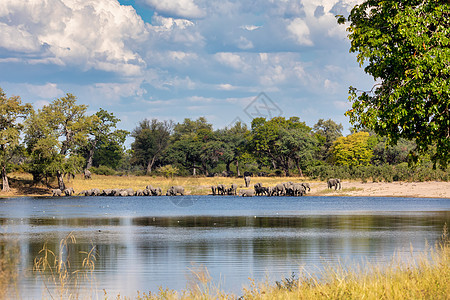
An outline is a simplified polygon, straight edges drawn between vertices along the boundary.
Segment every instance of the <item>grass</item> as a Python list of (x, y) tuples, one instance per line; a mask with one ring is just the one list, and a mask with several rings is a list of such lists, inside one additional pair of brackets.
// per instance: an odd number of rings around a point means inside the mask
[[(92, 179), (86, 180), (78, 173), (74, 179), (68, 180), (65, 177), (65, 183), (67, 187), (73, 187), (77, 194), (83, 190), (88, 190), (94, 188), (102, 189), (125, 188), (131, 188), (135, 191), (144, 189), (148, 185), (155, 187), (159, 187), (165, 192), (171, 186), (176, 185), (180, 185), (184, 187), (187, 194), (204, 195), (211, 194), (211, 185), (224, 184), (229, 187), (233, 183), (238, 184), (238, 190), (246, 187), (243, 178), (215, 177), (180, 177), (168, 178), (160, 176), (122, 176), (92, 175)], [(51, 195), (50, 188), (40, 185), (31, 187), (31, 174), (13, 173), (9, 175), (13, 184), (11, 184), (13, 191), (9, 193), (0, 195), (4, 197), (23, 195)], [(307, 178), (301, 177), (251, 177), (251, 188), (255, 183), (259, 182), (266, 186), (273, 186), (279, 183), (288, 181), (297, 182), (311, 182)], [(50, 182), (52, 187), (57, 188), (56, 180)], [(320, 183), (325, 186), (325, 183)]]

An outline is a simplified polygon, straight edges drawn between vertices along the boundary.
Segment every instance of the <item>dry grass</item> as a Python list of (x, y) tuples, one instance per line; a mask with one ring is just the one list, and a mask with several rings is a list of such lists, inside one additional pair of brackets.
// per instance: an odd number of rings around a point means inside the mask
[[(83, 190), (88, 190), (94, 188), (102, 189), (125, 188), (131, 188), (135, 191), (144, 189), (148, 185), (155, 187), (160, 187), (164, 192), (171, 186), (176, 185), (180, 185), (185, 188), (186, 194), (197, 195), (206, 195), (211, 194), (211, 185), (223, 184), (230, 187), (233, 182), (239, 185), (238, 189), (245, 188), (245, 186), (243, 178), (213, 177), (180, 177), (168, 178), (160, 176), (120, 176), (92, 175), (92, 179), (86, 180), (78, 173), (74, 179), (68, 180), (65, 177), (65, 183), (67, 187), (73, 187), (77, 194)], [(9, 175), (13, 184), (11, 185), (12, 191), (8, 193), (0, 193), (0, 197), (11, 197), (25, 195), (32, 196), (51, 195), (51, 189), (42, 185), (38, 186), (31, 186), (32, 178), (30, 174), (22, 173), (13, 173)], [(297, 182), (311, 182), (307, 178), (301, 177), (251, 177), (251, 188), (256, 183), (260, 182), (265, 186), (273, 186), (279, 183), (288, 181)], [(57, 184), (55, 179), (49, 184), (55, 188)], [(320, 183), (324, 186), (327, 184)]]
[(93, 246), (89, 252), (79, 252), (84, 256), (81, 269), (72, 269), (70, 263), (71, 258), (69, 248), (70, 244), (76, 244), (76, 239), (72, 232), (60, 241), (58, 252), (56, 253), (49, 249), (45, 243), (38, 256), (34, 260), (34, 265), (33, 270), (41, 280), (45, 288), (44, 295), (48, 295), (52, 299), (89, 299), (96, 294), (94, 273), (96, 257), (95, 248)]

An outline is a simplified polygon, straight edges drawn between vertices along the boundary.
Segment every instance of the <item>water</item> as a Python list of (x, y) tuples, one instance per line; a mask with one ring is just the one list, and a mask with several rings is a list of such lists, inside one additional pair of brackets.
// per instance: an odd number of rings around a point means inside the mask
[(324, 264), (340, 260), (351, 264), (365, 262), (388, 262), (394, 253), (405, 256), (423, 251), (426, 242), (432, 245), (441, 236), (444, 223), (450, 223), (450, 199), (435, 199), (372, 197), (258, 197), (251, 198), (199, 196), (165, 197), (130, 197), (125, 198), (103, 197), (24, 198), (0, 199), (0, 247), (13, 244), (20, 250), (20, 260), (17, 267), (20, 274), (18, 287), (22, 298), (39, 298), (44, 290), (42, 279), (32, 272), (34, 259), (45, 245), (58, 254), (59, 242), (72, 231), (77, 243), (69, 245), (62, 257), (70, 257), (71, 266), (76, 269), (81, 267), (86, 252), (95, 247), (97, 258), (94, 274), (95, 282), (84, 283), (97, 290), (100, 299), (105, 289), (110, 297), (120, 294), (124, 296), (137, 296), (136, 292), (157, 291), (159, 286), (178, 290), (185, 289), (193, 277), (192, 272), (204, 267), (208, 269), (214, 283), (226, 291), (241, 295), (243, 285), (249, 285), (249, 277), (261, 281), (267, 278), (271, 281), (279, 280), (303, 268), (312, 273), (317, 272)]

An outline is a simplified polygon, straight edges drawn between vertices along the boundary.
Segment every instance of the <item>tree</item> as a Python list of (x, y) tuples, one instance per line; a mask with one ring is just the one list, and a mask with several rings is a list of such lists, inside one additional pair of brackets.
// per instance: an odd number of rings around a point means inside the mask
[(116, 167), (121, 158), (121, 153), (123, 153), (123, 144), (129, 132), (124, 130), (119, 130), (119, 129), (112, 131), (120, 120), (112, 114), (101, 108), (98, 112), (97, 111), (91, 121), (90, 135), (87, 141), (85, 152), (87, 164), (85, 169), (89, 169), (94, 163), (94, 158), (96, 158), (97, 162), (96, 166), (105, 165), (112, 167)]
[(313, 129), (316, 134), (319, 135), (318, 140), (320, 140), (319, 155), (320, 159), (325, 160), (329, 159), (329, 151), (333, 143), (337, 138), (342, 137), (342, 132), (343, 128), (342, 124), (336, 124), (333, 120), (329, 119), (327, 120), (319, 119), (317, 123), (314, 125)]
[(143, 165), (146, 169), (146, 173), (150, 174), (157, 159), (159, 159), (168, 146), (170, 137), (172, 130), (174, 124), (170, 121), (159, 121), (155, 119), (149, 120), (146, 119), (140, 122), (138, 126), (133, 131), (131, 135), (135, 140), (131, 145), (132, 155), (131, 163), (135, 165)]
[(92, 126), (92, 118), (85, 115), (87, 109), (87, 105), (77, 105), (75, 96), (69, 93), (65, 97), (59, 98), (37, 111), (32, 113), (26, 121), (25, 141), (27, 145), (28, 150), (31, 155), (31, 171), (35, 180), (44, 176), (56, 176), (58, 180), (58, 186), (61, 190), (65, 189), (63, 177), (65, 173), (74, 173), (81, 170), (85, 161), (78, 151), (83, 145), (86, 145), (89, 131)]
[(255, 118), (252, 122), (252, 127), (249, 145), (249, 151), (255, 154), (261, 162), (265, 163), (272, 164), (273, 168), (280, 167), (284, 170), (286, 176), (290, 176), (290, 164), (293, 159), (296, 163), (301, 174), (300, 163), (300, 159), (307, 157), (302, 155), (302, 153), (310, 153), (315, 144), (310, 127), (306, 126), (305, 122), (300, 122), (299, 118), (295, 117), (288, 119), (281, 117), (275, 117), (268, 121), (263, 118)]
[(336, 140), (333, 145), (331, 149), (332, 157), (333, 162), (338, 165), (351, 166), (360, 166), (369, 165), (373, 154), (373, 149), (377, 141), (376, 137), (371, 137), (369, 133), (361, 131), (350, 135), (346, 137), (341, 137)]
[[(435, 148), (432, 160), (445, 168), (450, 158), (450, 41), (450, 6), (448, 1), (436, 0), (404, 0), (394, 1), (368, 0), (353, 8), (348, 18), (349, 24), (348, 30), (351, 43), (350, 52), (357, 52), (357, 60), (367, 73), (378, 82), (371, 91), (361, 92), (351, 86), (349, 99), (354, 103), (352, 109), (347, 112), (352, 124), (374, 130), (379, 135), (387, 137), (390, 144), (394, 144), (401, 138), (415, 140), (419, 153), (424, 153), (431, 147)], [(339, 16), (338, 23), (346, 23), (345, 17)]]
[(221, 159), (225, 164), (227, 172), (230, 172), (230, 164), (235, 162), (236, 168), (237, 176), (240, 176), (239, 163), (242, 158), (243, 154), (245, 153), (246, 147), (248, 141), (247, 137), (250, 133), (246, 125), (240, 122), (236, 122), (232, 127), (216, 131), (219, 138), (223, 143), (223, 146)]
[(2, 182), (2, 191), (8, 191), (10, 190), (6, 167), (14, 152), (19, 145), (20, 133), (24, 126), (17, 120), (26, 118), (30, 112), (32, 108), (30, 104), (24, 104), (22, 105), (20, 97), (16, 96), (8, 98), (2, 89), (0, 87), (0, 163)]

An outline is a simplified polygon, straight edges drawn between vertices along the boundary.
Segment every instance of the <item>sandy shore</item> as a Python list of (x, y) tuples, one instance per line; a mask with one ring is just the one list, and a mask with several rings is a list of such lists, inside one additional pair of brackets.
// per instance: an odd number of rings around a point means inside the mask
[(324, 183), (313, 183), (312, 186), (311, 195), (325, 195), (360, 196), (381, 196), (410, 197), (433, 198), (450, 198), (450, 182), (438, 182), (434, 181), (426, 182), (394, 182), (390, 183), (384, 182), (375, 183), (371, 182), (366, 183), (343, 181), (342, 184), (342, 190), (334, 191), (328, 191), (324, 193)]
[[(252, 177), (251, 187), (255, 182), (260, 182), (265, 186), (273, 186), (279, 183), (287, 181), (298, 182), (309, 182), (311, 186), (311, 191), (306, 195), (317, 196), (372, 196), (387, 197), (391, 196), (398, 197), (444, 198), (450, 198), (450, 182), (439, 182), (435, 181), (423, 182), (394, 182), (390, 183), (384, 182), (372, 182), (364, 183), (360, 181), (343, 181), (341, 190), (328, 189), (325, 181), (311, 181), (305, 178), (293, 177), (288, 178), (284, 177)], [(74, 188), (76, 192), (93, 188), (105, 189), (108, 188), (124, 188), (143, 189), (146, 185), (150, 184), (157, 187), (161, 187), (164, 191), (172, 185), (179, 185), (184, 186), (187, 194), (207, 195), (211, 193), (210, 186), (221, 183), (229, 186), (233, 183), (237, 183), (240, 189), (245, 189), (243, 179), (239, 178), (225, 178), (221, 177), (213, 178), (205, 178), (179, 177), (172, 179), (168, 179), (161, 177), (138, 177), (96, 176), (91, 180), (85, 180), (78, 176), (75, 180), (68, 182), (67, 185)], [(51, 196), (51, 190), (46, 186), (35, 187), (25, 184), (22, 189), (14, 188), (9, 192), (5, 193), (0, 191), (0, 198), (6, 197), (29, 196)]]

